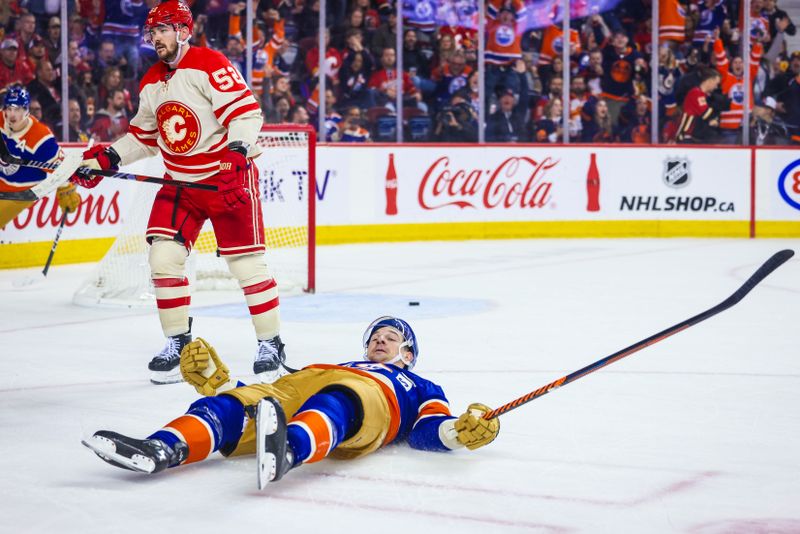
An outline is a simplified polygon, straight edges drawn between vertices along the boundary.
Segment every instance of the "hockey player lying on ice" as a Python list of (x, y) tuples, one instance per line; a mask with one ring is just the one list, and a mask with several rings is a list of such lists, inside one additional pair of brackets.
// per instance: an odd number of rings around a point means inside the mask
[(435, 451), (447, 451), (462, 447), (476, 449), (493, 441), (499, 432), (499, 419), (486, 420), (480, 417), (491, 409), (481, 404), (471, 404), (466, 412), (457, 419), (450, 414), (448, 402), (441, 387), (410, 372), (417, 360), (418, 345), (412, 328), (402, 319), (387, 316), (376, 319), (366, 329), (363, 337), (364, 361), (352, 361), (337, 365), (315, 364), (281, 378), (274, 383), (231, 387), (227, 368), (210, 345), (199, 337), (182, 350), (180, 366), (185, 379), (206, 396), (191, 405), (188, 412), (141, 441), (102, 429), (83, 443), (105, 461), (115, 466), (147, 473), (156, 473), (167, 468), (203, 460), (218, 449), (225, 456), (258, 452), (259, 487), (281, 478), (287, 471), (304, 463), (317, 462), (330, 455), (336, 458), (351, 459), (368, 454), (390, 443), (406, 440), (413, 448)]

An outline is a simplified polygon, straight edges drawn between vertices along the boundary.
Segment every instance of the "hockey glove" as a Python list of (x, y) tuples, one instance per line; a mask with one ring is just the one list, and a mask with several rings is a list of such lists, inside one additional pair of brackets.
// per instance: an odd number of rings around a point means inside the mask
[(67, 183), (57, 189), (56, 195), (57, 201), (60, 207), (64, 213), (72, 213), (77, 209), (81, 202), (81, 197), (76, 190), (77, 188), (75, 184), (71, 183)]
[(245, 155), (238, 151), (233, 150), (229, 150), (220, 161), (220, 168), (218, 176), (219, 182), (219, 192), (227, 209), (232, 210), (247, 203), (248, 194), (244, 187), (245, 179), (245, 174), (248, 164)]
[(205, 396), (215, 396), (218, 389), (229, 382), (229, 369), (221, 360), (213, 347), (202, 338), (196, 338), (182, 349), (180, 357), (180, 369), (184, 380), (193, 386), (197, 392)]
[(490, 420), (483, 419), (483, 415), (491, 410), (488, 406), (478, 403), (474, 403), (469, 405), (467, 412), (460, 416), (455, 423), (455, 428), (458, 442), (466, 446), (468, 449), (473, 450), (488, 444), (492, 442), (498, 435), (500, 426), (499, 419), (495, 418)]
[[(87, 150), (83, 154), (83, 159), (81, 167), (97, 170), (117, 170), (120, 158), (114, 149), (109, 146), (96, 145)], [(103, 176), (84, 174), (80, 172), (76, 172), (70, 180), (75, 183), (89, 189), (96, 187), (102, 181)]]

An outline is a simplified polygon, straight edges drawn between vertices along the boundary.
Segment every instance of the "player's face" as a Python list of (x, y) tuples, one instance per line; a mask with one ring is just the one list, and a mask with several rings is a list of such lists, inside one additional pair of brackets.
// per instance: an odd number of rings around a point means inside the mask
[(10, 106), (3, 109), (4, 118), (6, 123), (12, 131), (19, 131), (25, 126), (28, 114), (28, 111), (21, 107), (15, 106)]
[(373, 362), (378, 363), (388, 362), (396, 357), (404, 340), (402, 336), (394, 329), (389, 327), (382, 327), (374, 332), (370, 338), (367, 347), (367, 359)]
[(173, 61), (177, 55), (178, 47), (178, 34), (172, 26), (163, 25), (150, 28), (149, 36), (152, 43), (160, 60), (165, 61)]

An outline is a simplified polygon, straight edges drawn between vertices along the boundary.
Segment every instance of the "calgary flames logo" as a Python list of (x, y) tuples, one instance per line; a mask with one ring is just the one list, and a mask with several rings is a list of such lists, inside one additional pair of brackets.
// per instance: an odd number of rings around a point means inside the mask
[(200, 123), (195, 112), (188, 107), (176, 101), (168, 101), (157, 108), (156, 116), (159, 132), (164, 143), (169, 150), (176, 154), (185, 154), (191, 152), (196, 146), (200, 138)]

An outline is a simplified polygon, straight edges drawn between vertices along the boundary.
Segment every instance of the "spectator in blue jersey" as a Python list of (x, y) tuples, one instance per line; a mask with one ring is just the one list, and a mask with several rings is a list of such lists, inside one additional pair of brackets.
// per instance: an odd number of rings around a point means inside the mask
[(357, 106), (351, 106), (346, 109), (344, 117), (340, 123), (339, 130), (333, 137), (333, 141), (352, 143), (360, 143), (371, 142), (370, 134), (368, 130), (363, 127), (363, 121), (361, 109)]
[(192, 404), (187, 412), (144, 439), (136, 439), (102, 429), (83, 442), (106, 462), (118, 467), (146, 473), (156, 473), (168, 468), (203, 460), (216, 450), (224, 456), (258, 453), (259, 484), (278, 480), (292, 468), (319, 461), (329, 456), (346, 460), (361, 457), (394, 442), (407, 441), (412, 448), (433, 451), (448, 451), (464, 447), (475, 449), (492, 442), (499, 432), (499, 420), (481, 417), (491, 410), (483, 404), (471, 404), (466, 412), (458, 418), (451, 416), (448, 402), (441, 387), (411, 372), (417, 361), (419, 349), (415, 334), (408, 323), (399, 318), (384, 316), (373, 321), (365, 330), (362, 340), (364, 361), (351, 361), (337, 365), (315, 364), (281, 378), (272, 384), (241, 385), (232, 389), (228, 369), (211, 346), (200, 337), (184, 347), (181, 356), (181, 370), (185, 378), (205, 397)]

